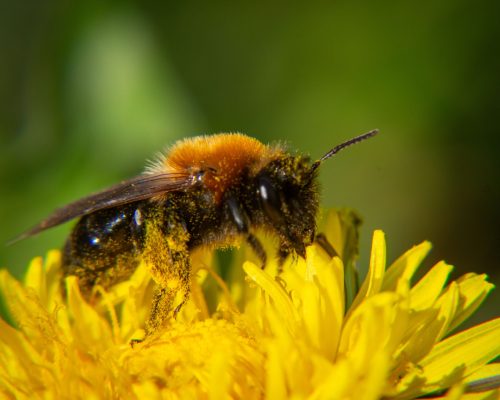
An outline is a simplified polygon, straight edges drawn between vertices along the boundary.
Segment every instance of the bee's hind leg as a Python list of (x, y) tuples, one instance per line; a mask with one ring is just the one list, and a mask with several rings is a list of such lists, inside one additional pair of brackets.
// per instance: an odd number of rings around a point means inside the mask
[[(175, 317), (189, 298), (189, 288), (176, 289), (161, 287), (160, 286), (156, 288), (153, 299), (149, 318), (146, 324), (146, 337), (160, 330), (164, 326), (166, 325), (169, 319)], [(180, 293), (182, 296), (181, 301), (177, 304), (176, 299)]]
[(187, 244), (189, 237), (182, 224), (174, 220), (168, 223), (169, 231), (165, 232), (158, 224), (152, 223), (148, 226), (143, 257), (157, 285), (154, 295), (149, 319), (146, 324), (146, 337), (158, 331), (167, 324), (170, 319), (176, 316), (189, 297), (190, 291), (190, 259)]

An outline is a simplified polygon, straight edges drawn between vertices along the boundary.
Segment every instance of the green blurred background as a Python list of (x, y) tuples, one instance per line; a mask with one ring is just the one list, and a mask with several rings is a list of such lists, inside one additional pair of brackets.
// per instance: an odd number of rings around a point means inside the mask
[[(352, 206), (363, 215), (361, 268), (366, 267), (372, 230), (380, 227), (387, 233), (389, 261), (424, 238), (435, 243), (428, 265), (442, 258), (457, 266), (456, 275), (468, 271), (487, 272), (493, 282), (499, 282), (500, 248), (500, 162), (499, 97), (500, 45), (499, 2), (452, 0), (413, 3), (390, 1), (366, 2), (277, 3), (121, 1), (105, 4), (100, 1), (5, 2), (0, 3), (0, 243), (5, 243), (60, 205), (142, 171), (144, 161), (179, 138), (206, 133), (241, 131), (265, 141), (283, 140), (315, 158), (343, 140), (377, 127), (382, 131), (378, 137), (346, 151), (322, 165), (323, 206)], [(21, 276), (30, 259), (62, 244), (71, 223), (10, 246), (0, 246), (0, 265)], [(499, 294), (493, 294), (476, 320), (498, 315)]]

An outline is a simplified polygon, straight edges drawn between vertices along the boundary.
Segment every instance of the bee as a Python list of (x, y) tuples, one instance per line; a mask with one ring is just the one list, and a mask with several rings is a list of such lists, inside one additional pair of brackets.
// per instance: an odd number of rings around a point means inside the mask
[(378, 134), (378, 130), (373, 130), (334, 147), (318, 160), (311, 163), (307, 156), (290, 154), (282, 145), (266, 145), (253, 138), (237, 133), (195, 137), (178, 141), (142, 174), (60, 208), (19, 238), (25, 238), (75, 218), (79, 218), (66, 241), (62, 253), (62, 276), (76, 275), (82, 295), (89, 298), (97, 285), (107, 288), (130, 277), (141, 261), (145, 261), (157, 286), (145, 334), (154, 332), (187, 301), (190, 292), (191, 252), (200, 247), (218, 248), (233, 246), (243, 241), (247, 242), (264, 267), (268, 257), (255, 232), (262, 229), (278, 238), (277, 258), (281, 265), (290, 253), (305, 257), (305, 248), (315, 240), (316, 222), (319, 200), (317, 177), (320, 164), (342, 149)]

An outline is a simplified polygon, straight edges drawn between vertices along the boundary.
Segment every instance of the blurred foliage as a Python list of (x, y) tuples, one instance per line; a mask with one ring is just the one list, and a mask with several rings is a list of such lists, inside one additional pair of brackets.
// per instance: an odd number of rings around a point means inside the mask
[[(412, 3), (391, 1), (367, 2), (268, 3), (252, 2), (133, 2), (63, 1), (0, 2), (0, 191), (1, 243), (5, 242), (47, 215), (54, 207), (140, 172), (146, 160), (181, 136), (239, 130), (265, 141), (282, 140), (316, 158), (340, 141), (373, 128), (381, 128), (380, 136), (342, 153), (322, 166), (323, 205), (355, 207), (363, 216), (361, 265), (366, 264), (371, 230), (380, 226), (388, 235), (390, 261), (410, 245), (429, 238), (435, 245), (433, 260), (444, 258), (458, 267), (458, 274), (467, 271), (487, 272), (498, 283), (500, 236), (500, 134), (497, 121), (500, 61), (499, 2), (454, 0)], [(19, 276), (31, 258), (61, 244), (70, 228), (69, 224), (7, 247), (0, 246), (0, 266), (8, 266)], [(500, 296), (495, 293), (489, 301), (492, 314)]]

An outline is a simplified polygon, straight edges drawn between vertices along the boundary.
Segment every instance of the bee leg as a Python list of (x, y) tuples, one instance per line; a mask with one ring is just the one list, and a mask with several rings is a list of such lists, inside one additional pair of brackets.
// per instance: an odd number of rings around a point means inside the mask
[(161, 327), (163, 322), (166, 318), (165, 311), (169, 312), (168, 311), (171, 307), (172, 298), (168, 294), (168, 289), (161, 287), (157, 287), (154, 293), (153, 300), (150, 312), (150, 317), (146, 325), (146, 334), (147, 336), (156, 331)]
[[(146, 336), (150, 335), (164, 326), (170, 318), (174, 317), (189, 298), (190, 288), (190, 272), (191, 268), (187, 244), (189, 236), (185, 229), (183, 224), (172, 216), (167, 216), (165, 223), (161, 226), (154, 222), (148, 226), (143, 254), (143, 258), (158, 286), (154, 295), (150, 316), (146, 326)], [(168, 227), (169, 231), (165, 232), (164, 226)]]
[(266, 253), (262, 245), (258, 239), (252, 234), (248, 233), (246, 240), (254, 252), (261, 261), (261, 269), (264, 269), (266, 265), (267, 257)]
[(172, 289), (170, 289), (163, 287), (157, 287), (154, 294), (149, 320), (147, 321), (146, 328), (146, 336), (148, 336), (162, 328), (166, 323), (170, 317), (175, 317), (189, 298), (189, 289), (182, 291), (182, 300), (174, 309), (175, 300), (177, 293), (173, 293)]
[(277, 272), (279, 276), (283, 271), (283, 266), (286, 259), (289, 256), (290, 252), (290, 251), (286, 249), (283, 245), (280, 245), (280, 246), (277, 253), (278, 263), (278, 265)]
[(235, 197), (230, 195), (225, 201), (230, 216), (232, 220), (239, 232), (246, 235), (246, 240), (254, 252), (261, 261), (261, 268), (264, 269), (266, 264), (267, 258), (265, 250), (260, 242), (253, 234), (249, 232), (249, 219), (247, 215), (238, 202)]
[(316, 237), (315, 240), (318, 245), (332, 258), (336, 256), (339, 257), (341, 256), (338, 253), (331, 244), (323, 233), (319, 233)]

